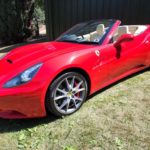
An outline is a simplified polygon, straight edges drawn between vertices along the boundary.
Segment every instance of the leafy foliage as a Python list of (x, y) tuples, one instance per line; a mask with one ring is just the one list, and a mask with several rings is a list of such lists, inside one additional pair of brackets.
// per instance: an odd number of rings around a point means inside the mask
[[(38, 25), (37, 21), (34, 16), (35, 4), (35, 0), (0, 0), (0, 7), (1, 5), (0, 14), (0, 40), (1, 42), (6, 44), (17, 43), (21, 42), (25, 40), (30, 37), (39, 35), (38, 34)], [(40, 1), (39, 0), (38, 4), (41, 5)]]
[(45, 24), (45, 17), (44, 4), (44, 0), (36, 0), (35, 3), (35, 13), (34, 13), (37, 18), (39, 24)]

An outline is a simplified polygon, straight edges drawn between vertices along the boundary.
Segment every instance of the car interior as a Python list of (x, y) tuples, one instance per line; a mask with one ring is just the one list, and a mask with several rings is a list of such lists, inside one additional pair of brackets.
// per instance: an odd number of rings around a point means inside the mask
[[(145, 25), (122, 25), (124, 26), (119, 26), (114, 35), (111, 41), (112, 42), (116, 42), (119, 38), (121, 35), (126, 34), (134, 34), (132, 35), (136, 36), (140, 34), (146, 30), (147, 28), (147, 26)], [(107, 29), (108, 28), (105, 28), (104, 24), (99, 24), (97, 27), (96, 31), (92, 32), (88, 34), (82, 36), (87, 40), (90, 41), (98, 42), (100, 38), (104, 35)]]
[(121, 35), (126, 34), (134, 34), (132, 35), (136, 36), (140, 34), (146, 30), (147, 28), (147, 26), (143, 25), (125, 25), (123, 26), (119, 26), (115, 33), (113, 37), (113, 42), (116, 42), (119, 38)]
[(104, 24), (99, 24), (96, 29), (96, 31), (90, 33), (82, 36), (88, 41), (98, 42), (101, 36), (102, 37), (105, 33), (106, 28), (105, 28)]

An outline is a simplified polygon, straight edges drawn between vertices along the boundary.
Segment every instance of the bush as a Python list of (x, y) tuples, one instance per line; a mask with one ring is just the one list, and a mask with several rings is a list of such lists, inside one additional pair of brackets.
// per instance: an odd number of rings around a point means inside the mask
[[(2, 44), (6, 44), (19, 43), (25, 41), (27, 38), (39, 35), (38, 20), (41, 22), (44, 22), (45, 18), (44, 17), (44, 8), (43, 1), (41, 0), (6, 0), (0, 0), (0, 7), (1, 5), (0, 14), (0, 42), (4, 43)], [(38, 19), (37, 17), (38, 15)]]
[(44, 4), (44, 0), (36, 0), (35, 3), (35, 13), (34, 14), (37, 19), (39, 24), (45, 24), (45, 17)]

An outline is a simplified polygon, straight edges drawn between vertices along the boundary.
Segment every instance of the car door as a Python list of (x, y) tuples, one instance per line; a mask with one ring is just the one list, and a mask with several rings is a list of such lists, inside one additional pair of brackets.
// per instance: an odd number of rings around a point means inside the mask
[[(101, 87), (105, 86), (114, 81), (118, 79), (123, 75), (137, 69), (141, 67), (145, 67), (145, 62), (147, 55), (147, 53), (143, 50), (145, 50), (145, 46), (146, 38), (145, 40), (146, 35), (144, 33), (138, 36), (134, 37), (130, 34), (124, 34), (124, 37), (122, 37), (123, 42), (120, 43), (120, 45), (116, 46), (115, 45), (112, 41), (111, 43), (111, 39), (115, 33), (116, 28), (117, 30), (117, 25), (112, 31), (106, 38), (105, 43), (101, 46), (99, 50), (100, 54), (99, 60), (99, 77), (100, 75), (99, 87)], [(106, 75), (102, 78), (101, 78), (103, 71), (105, 74)]]
[[(103, 87), (107, 85), (111, 79), (112, 79), (118, 76), (124, 72), (125, 70), (125, 69), (122, 65), (122, 61), (121, 61), (117, 58), (118, 56), (116, 48), (115, 49), (113, 42), (112, 44), (108, 44), (104, 46), (100, 47), (99, 52), (100, 52), (99, 63), (99, 71), (98, 69), (99, 75), (99, 87)], [(123, 67), (120, 67), (121, 66)]]
[[(146, 38), (145, 40), (146, 35), (144, 33), (136, 37), (133, 37), (133, 39), (132, 39), (132, 35), (126, 35), (124, 36), (124, 39), (126, 39), (117, 46), (113, 43), (108, 44), (107, 47), (101, 49), (101, 65), (107, 65), (107, 73), (108, 75), (106, 80), (108, 80), (105, 82), (108, 82), (124, 74), (139, 68), (145, 66), (145, 60), (147, 55), (148, 54), (144, 51), (146, 47), (145, 46)], [(129, 36), (127, 37), (125, 37), (125, 36)], [(123, 36), (122, 39), (123, 41)], [(130, 40), (127, 40), (128, 39)]]

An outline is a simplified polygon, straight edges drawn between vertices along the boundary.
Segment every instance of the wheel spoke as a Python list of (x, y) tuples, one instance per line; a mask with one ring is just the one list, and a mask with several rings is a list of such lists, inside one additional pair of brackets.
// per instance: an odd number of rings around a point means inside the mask
[(70, 90), (70, 85), (67, 78), (64, 80), (66, 81), (67, 89)]
[(70, 104), (70, 100), (68, 98), (67, 101), (66, 112), (68, 111)]
[(71, 83), (71, 88), (73, 89), (75, 81), (75, 76), (73, 76)]
[(61, 89), (57, 88), (57, 91), (61, 92), (62, 94), (66, 95), (67, 92)]
[(79, 97), (75, 96), (74, 95), (74, 99), (77, 100), (82, 101), (83, 99)]
[(72, 99), (72, 100), (74, 104), (75, 108), (77, 108), (76, 100), (74, 99)]
[(80, 88), (82, 89), (78, 89), (75, 91), (75, 95), (76, 94), (80, 92), (85, 91), (85, 88)]
[(77, 86), (78, 89), (81, 85), (82, 85), (83, 81), (80, 81)]
[(74, 89), (75, 89), (76, 92), (80, 87), (82, 85), (83, 81), (80, 81)]
[(68, 96), (64, 95), (60, 95), (62, 96), (58, 96), (54, 98), (55, 102), (57, 100), (63, 99), (61, 98), (66, 98)]
[(61, 109), (65, 106), (67, 105), (68, 101), (66, 100), (65, 99), (59, 108)]

